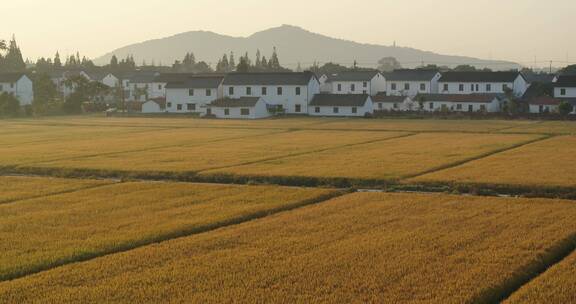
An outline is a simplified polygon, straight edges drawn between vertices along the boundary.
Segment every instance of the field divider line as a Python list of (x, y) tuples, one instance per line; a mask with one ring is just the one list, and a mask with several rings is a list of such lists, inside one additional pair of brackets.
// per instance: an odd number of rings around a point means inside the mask
[[(541, 124), (545, 121), (531, 121), (531, 122), (525, 125), (519, 126), (510, 126), (495, 130), (496, 133), (499, 133), (505, 130), (508, 130), (516, 128), (521, 128), (527, 126), (531, 126)], [(505, 132), (504, 134), (514, 134), (514, 132), (510, 133)], [(538, 134), (537, 132), (536, 134)]]
[(439, 171), (448, 169), (462, 165), (467, 163), (485, 158), (494, 155), (508, 151), (523, 147), (524, 146), (542, 141), (558, 136), (559, 135), (540, 135), (540, 137), (502, 148), (491, 151), (475, 156), (464, 159), (419, 172), (417, 173), (400, 176), (397, 180), (400, 181), (414, 178)]
[[(0, 206), (16, 203), (23, 201), (30, 200), (47, 197), (55, 196), (65, 194), (73, 193), (81, 191), (94, 189), (107, 186), (117, 185), (123, 183), (123, 181), (110, 181), (112, 182), (94, 185), (90, 185), (73, 189), (69, 189), (65, 190), (38, 195), (27, 197), (0, 201)], [(16, 175), (1, 175), (4, 176), (18, 176)]]
[(300, 208), (325, 202), (338, 197), (351, 193), (353, 192), (349, 190), (335, 190), (335, 191), (308, 199), (303, 200), (290, 204), (267, 210), (255, 211), (249, 214), (242, 215), (217, 222), (171, 232), (153, 236), (135, 241), (128, 241), (119, 244), (114, 248), (104, 250), (100, 252), (88, 252), (80, 256), (65, 258), (55, 261), (49, 265), (40, 266), (36, 269), (11, 275), (0, 276), (0, 282), (9, 281), (50, 270), (67, 265), (84, 262), (97, 258), (101, 258), (106, 256), (125, 252), (150, 245), (159, 244), (164, 242), (209, 232), (214, 230), (241, 224), (264, 218), (273, 215), (284, 212), (288, 212)]
[(388, 141), (391, 140), (403, 138), (418, 135), (418, 133), (409, 133), (391, 137), (360, 142), (328, 147), (320, 149), (306, 151), (288, 154), (272, 157), (230, 165), (217, 167), (213, 167), (194, 171), (198, 174), (207, 171), (217, 170), (236, 167), (254, 164), (270, 161), (283, 159), (293, 157), (311, 154), (323, 152), (357, 146)]
[(151, 151), (164, 149), (167, 148), (190, 147), (199, 147), (215, 143), (231, 140), (239, 140), (257, 137), (262, 136), (273, 135), (286, 133), (293, 132), (293, 130), (289, 130), (283, 129), (283, 131), (266, 133), (261, 134), (249, 135), (238, 137), (223, 138), (196, 143), (190, 142), (186, 143), (182, 143), (171, 145), (167, 145), (157, 146), (139, 149), (127, 150), (110, 152), (95, 154), (91, 154), (69, 157), (46, 160), (39, 161), (27, 162), (14, 165), (17, 166), (25, 166), (37, 164), (43, 164), (58, 161), (69, 160), (73, 160), (97, 157), (100, 156), (106, 156), (123, 154), (128, 153), (134, 153)]
[(555, 265), (561, 262), (576, 251), (576, 232), (547, 248), (545, 253), (527, 264), (517, 269), (511, 277), (497, 286), (481, 291), (470, 303), (501, 303), (507, 299), (518, 290), (543, 274), (549, 269)]

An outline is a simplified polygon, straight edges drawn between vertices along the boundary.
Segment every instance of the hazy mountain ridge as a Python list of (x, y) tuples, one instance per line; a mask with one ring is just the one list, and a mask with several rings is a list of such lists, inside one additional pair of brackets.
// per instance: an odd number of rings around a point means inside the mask
[(358, 43), (353, 41), (329, 37), (319, 34), (310, 32), (298, 27), (287, 25), (257, 32), (247, 37), (234, 37), (207, 31), (194, 31), (178, 34), (168, 37), (150, 40), (126, 46), (113, 51), (94, 60), (96, 64), (106, 64), (114, 54), (120, 58), (132, 54), (139, 65), (144, 59), (148, 64), (153, 61), (157, 64), (171, 64), (176, 60), (181, 60), (186, 52), (193, 52), (198, 60), (203, 60), (208, 62), (213, 66), (224, 53), (235, 52), (236, 58), (247, 51), (252, 59), (259, 48), (263, 56), (269, 57), (273, 47), (277, 48), (281, 64), (294, 69), (299, 62), (304, 68), (316, 61), (321, 63), (334, 62), (349, 65), (356, 60), (360, 66), (370, 66), (375, 67), (378, 60), (388, 56), (396, 57), (405, 67), (414, 67), (422, 63), (453, 66), (461, 64), (468, 64), (495, 69), (503, 69), (520, 68), (518, 64), (509, 61), (487, 60), (463, 56), (444, 55), (407, 47), (400, 47)]

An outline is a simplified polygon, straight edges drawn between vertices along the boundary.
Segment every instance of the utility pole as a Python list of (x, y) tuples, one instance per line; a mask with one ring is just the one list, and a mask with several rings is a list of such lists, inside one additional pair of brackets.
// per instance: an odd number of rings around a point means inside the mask
[(552, 72), (552, 65), (553, 61), (551, 60), (550, 59), (549, 70), (550, 75)]

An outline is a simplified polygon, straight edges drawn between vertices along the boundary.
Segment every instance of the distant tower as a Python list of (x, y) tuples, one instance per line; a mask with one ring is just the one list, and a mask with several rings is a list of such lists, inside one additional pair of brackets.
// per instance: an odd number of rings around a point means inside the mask
[(393, 42), (393, 47), (396, 47), (396, 41)]

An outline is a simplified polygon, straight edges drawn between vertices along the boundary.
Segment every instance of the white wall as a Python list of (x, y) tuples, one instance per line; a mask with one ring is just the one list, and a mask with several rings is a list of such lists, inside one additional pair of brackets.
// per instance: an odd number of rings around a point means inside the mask
[[(372, 101), (369, 96), (367, 101), (364, 105), (360, 107), (356, 107), (356, 113), (353, 113), (353, 107), (349, 106), (312, 106), (312, 104), (309, 108), (309, 116), (341, 116), (360, 117), (364, 117), (367, 113), (372, 114), (374, 110)], [(338, 113), (334, 113), (334, 108), (338, 108)], [(318, 112), (315, 110), (318, 108)]]
[(33, 85), (32, 81), (28, 77), (24, 75), (17, 82), (13, 83), (0, 83), (1, 88), (0, 92), (6, 92), (14, 95), (19, 101), (21, 106), (27, 105), (31, 105), (34, 98)]
[[(438, 93), (438, 79), (442, 76), (438, 73), (429, 81), (396, 81), (386, 80), (386, 91), (388, 95), (399, 96), (406, 96), (413, 97), (419, 94), (423, 94)], [(408, 84), (409, 88), (408, 90), (404, 89), (406, 84)], [(422, 90), (421, 85), (425, 86)], [(395, 84), (396, 88), (394, 90), (393, 88)]]
[[(430, 111), (428, 112), (438, 111), (442, 111), (444, 106), (447, 111), (456, 112), (470, 112), (469, 107), (472, 106), (472, 112), (476, 112), (481, 111), (483, 105), (485, 107), (485, 111), (491, 113), (500, 111), (500, 101), (496, 98), (490, 103), (482, 103), (460, 102), (438, 101), (428, 101), (424, 102), (424, 111)], [(461, 109), (457, 109), (459, 104), (461, 105)], [(434, 105), (431, 107), (430, 105)]]
[[(503, 86), (505, 85), (512, 90), (516, 96), (522, 96), (528, 87), (528, 83), (519, 75), (514, 82), (444, 82), (438, 82), (439, 93), (444, 94), (501, 94), (505, 93)], [(460, 90), (460, 85), (463, 85), (463, 91)]]
[(557, 113), (558, 111), (558, 106), (556, 105), (545, 105), (539, 106), (541, 105), (536, 105), (530, 104), (529, 107), (529, 112), (532, 113)]
[(374, 102), (374, 111), (415, 111), (419, 110), (419, 104), (415, 102), (413, 102), (410, 98), (406, 98), (403, 102)]
[(160, 106), (160, 105), (153, 101), (148, 101), (142, 104), (142, 113), (159, 113), (163, 112), (163, 111)]
[[(249, 97), (262, 97), (267, 104), (272, 105), (282, 105), (286, 113), (291, 114), (304, 114), (308, 112), (308, 105), (314, 95), (320, 93), (320, 85), (316, 78), (312, 78), (308, 84), (299, 86), (291, 85), (277, 85), (273, 86), (251, 85), (223, 85), (223, 97), (236, 98), (251, 96)], [(251, 88), (251, 94), (247, 96), (246, 91), (247, 86)], [(282, 88), (282, 94), (278, 96), (277, 91), (278, 86)], [(266, 96), (262, 94), (263, 86), (267, 88)], [(235, 88), (233, 94), (229, 94), (229, 88), (231, 87)], [(300, 105), (301, 111), (296, 113), (296, 105)], [(300, 87), (300, 95), (296, 95), (296, 88)]]
[(111, 74), (109, 74), (103, 78), (101, 82), (102, 83), (109, 87), (113, 88), (118, 86), (120, 85), (120, 81), (118, 78)]
[[(227, 119), (255, 119), (269, 117), (270, 115), (266, 106), (266, 103), (261, 98), (254, 107), (232, 107), (228, 108), (222, 107), (211, 107), (211, 113), (218, 118)], [(241, 115), (241, 109), (249, 109), (249, 115)], [(225, 115), (225, 111), (227, 108), (229, 112), (229, 115)]]
[[(576, 88), (570, 87), (560, 88), (562, 87), (556, 87), (558, 88), (554, 88), (554, 97), (559, 98), (576, 98)], [(565, 95), (561, 95), (561, 90), (564, 89), (565, 89), (566, 93)]]
[[(176, 113), (206, 113), (206, 105), (217, 99), (218, 99), (218, 89), (214, 88), (207, 88), (195, 89), (192, 96), (189, 95), (189, 88), (168, 88), (166, 91), (166, 103), (167, 101), (166, 111)], [(188, 109), (188, 104), (195, 104), (195, 109)], [(178, 111), (178, 105), (181, 105), (181, 109)], [(207, 94), (207, 90), (211, 91), (210, 95)]]
[(376, 95), (377, 93), (386, 91), (386, 81), (384, 77), (378, 72), (370, 81), (335, 81), (331, 82), (329, 87), (325, 86), (321, 89), (324, 91), (329, 88), (332, 91), (327, 91), (333, 94), (368, 94), (372, 96)]

